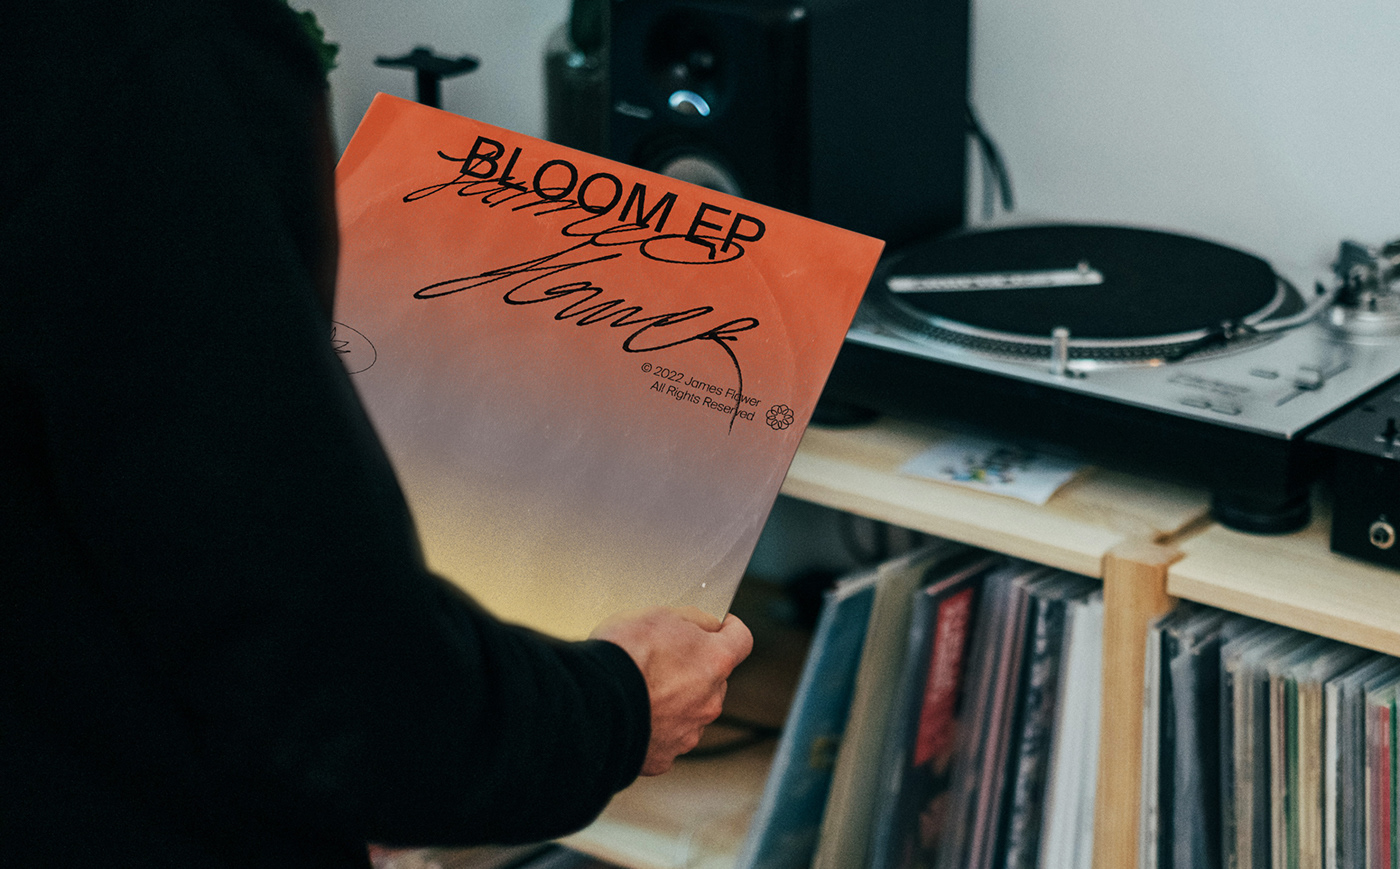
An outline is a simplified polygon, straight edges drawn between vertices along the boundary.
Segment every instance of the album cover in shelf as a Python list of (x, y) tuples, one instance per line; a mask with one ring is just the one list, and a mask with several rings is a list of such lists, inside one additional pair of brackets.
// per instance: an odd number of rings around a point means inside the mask
[(1162, 628), (1167, 619), (1180, 618), (1178, 610), (1173, 610), (1149, 623), (1145, 641), (1144, 658), (1144, 688), (1141, 714), (1142, 734), (1142, 747), (1140, 755), (1138, 838), (1138, 869), (1157, 869), (1161, 850), (1160, 819), (1160, 776), (1162, 747), (1165, 735), (1162, 731), (1162, 688), (1161, 684), (1162, 660)]
[(1276, 869), (1286, 869), (1298, 865), (1302, 855), (1299, 822), (1299, 742), (1297, 738), (1298, 720), (1295, 671), (1327, 650), (1332, 641), (1314, 636), (1299, 647), (1269, 662), (1268, 667), (1270, 763), (1271, 770), (1272, 858)]
[(1012, 758), (1010, 786), (999, 865), (1008, 869), (1034, 869), (1038, 864), (1049, 756), (1060, 699), (1058, 692), (1069, 603), (1100, 587), (1098, 582), (1076, 574), (1058, 572), (1025, 581), (1025, 585), (1032, 607), (1024, 674), (1017, 698), (1016, 728), (1012, 735)]
[(882, 572), (876, 567), (845, 578), (824, 593), (816, 627), (763, 791), (735, 865), (741, 869), (801, 869), (809, 864), (816, 849), (822, 818), (828, 800), (836, 758), (846, 730), (862, 648), (866, 639)]
[(1039, 865), (1067, 869), (1092, 869), (1099, 738), (1101, 728), (1104, 612), (1102, 589), (1070, 602), (1066, 622), (1066, 636), (1061, 667), (1058, 709), (1048, 772)]
[(865, 643), (861, 652), (847, 728), (836, 759), (830, 797), (824, 813), (812, 869), (843, 869), (847, 866), (865, 864), (872, 822), (881, 815), (871, 809), (882, 780), (880, 765), (892, 719), (903, 714), (902, 681), (907, 667), (911, 632), (917, 633), (915, 600), (930, 579), (942, 586), (941, 575), (951, 571), (960, 575), (968, 562), (989, 566), (997, 560), (991, 554), (947, 541), (939, 541), (883, 564)]
[(1347, 672), (1327, 681), (1324, 688), (1326, 744), (1324, 762), (1324, 866), (1328, 869), (1366, 869), (1366, 790), (1365, 781), (1366, 759), (1365, 700), (1368, 691), (1400, 676), (1400, 661), (1386, 655), (1372, 654)]
[(335, 175), (342, 248), (333, 340), (401, 479), (431, 565), (504, 618), (569, 638), (582, 636), (612, 612), (648, 604), (693, 605), (718, 616), (727, 609), (884, 245), (875, 239), (391, 96), (377, 96), (345, 150)]
[(1211, 867), (1221, 865), (1222, 807), (1221, 651), (1225, 644), (1237, 636), (1246, 635), (1260, 625), (1257, 621), (1185, 602), (1155, 624), (1152, 633), (1161, 647), (1156, 657), (1160, 745), (1154, 759), (1159, 768), (1144, 771), (1144, 782), (1150, 778), (1156, 789), (1146, 804), (1153, 806), (1158, 816), (1153, 840), (1145, 841), (1141, 853), (1157, 867)]
[(1231, 742), (1233, 792), (1222, 795), (1227, 802), (1227, 827), (1233, 826), (1234, 837), (1223, 841), (1224, 866), (1256, 869), (1272, 866), (1274, 829), (1270, 727), (1270, 685), (1268, 667), (1271, 660), (1291, 652), (1311, 639), (1309, 634), (1273, 625), (1264, 630), (1248, 634), (1226, 644), (1221, 652), (1223, 681), (1229, 686), (1230, 694), (1221, 699), (1232, 706), (1233, 733), (1221, 736)]
[(1003, 567), (991, 571), (983, 579), (966, 679), (967, 696), (971, 698), (956, 749), (951, 796), (952, 807), (946, 828), (946, 835), (937, 857), (936, 869), (989, 869), (995, 861), (1006, 805), (1010, 795), (1011, 744), (1015, 727), (1032, 607), (1025, 580), (1048, 573), (1046, 568), (1014, 559)]
[[(1197, 647), (1219, 627), (1225, 613), (1185, 601), (1149, 624), (1145, 652), (1143, 724), (1144, 748), (1142, 752), (1139, 833), (1139, 869), (1170, 869), (1176, 857), (1178, 807), (1190, 799), (1177, 800), (1177, 786), (1184, 783), (1189, 790), (1200, 790), (1194, 770), (1199, 758), (1199, 742), (1192, 718), (1199, 695), (1194, 689), (1199, 673)], [(1186, 732), (1178, 732), (1186, 724)]]
[(864, 831), (845, 837), (845, 861), (828, 860), (830, 867), (862, 865), (877, 869), (923, 866), (935, 854), (945, 825), (968, 649), (975, 628), (974, 617), (981, 578), (1001, 562), (1001, 558), (979, 550), (969, 550), (959, 559), (934, 566), (926, 583), (909, 594), (910, 628), (904, 638), (902, 663), (887, 699), (889, 712), (883, 733), (876, 735), (876, 753), (865, 773), (873, 783), (865, 806)]
[(1257, 622), (1223, 645), (1220, 651), (1219, 696), (1219, 713), (1220, 751), (1218, 760), (1220, 773), (1221, 841), (1221, 865), (1227, 869), (1238, 869), (1242, 865), (1239, 861), (1237, 831), (1239, 823), (1236, 789), (1236, 694), (1235, 685), (1240, 667), (1240, 649), (1256, 641), (1258, 637), (1286, 630), (1266, 622)]
[(1297, 665), (1286, 672), (1290, 739), (1296, 744), (1290, 755), (1296, 759), (1289, 768), (1289, 789), (1294, 795), (1290, 810), (1290, 851), (1298, 854), (1297, 865), (1309, 869), (1323, 869), (1326, 851), (1325, 802), (1326, 711), (1324, 697), (1325, 685), (1351, 669), (1370, 653), (1356, 646), (1331, 641), (1312, 658)]
[(1365, 696), (1367, 860), (1367, 867), (1392, 867), (1394, 862), (1396, 826), (1396, 733), (1395, 712), (1397, 693), (1400, 689), (1400, 679), (1391, 678), (1369, 687)]

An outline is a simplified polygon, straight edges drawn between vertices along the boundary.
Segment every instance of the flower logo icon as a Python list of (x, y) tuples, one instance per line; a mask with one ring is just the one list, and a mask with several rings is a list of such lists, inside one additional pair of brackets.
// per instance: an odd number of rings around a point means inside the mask
[(794, 423), (794, 412), (790, 407), (784, 404), (778, 404), (771, 407), (766, 413), (766, 422), (773, 430), (785, 430)]

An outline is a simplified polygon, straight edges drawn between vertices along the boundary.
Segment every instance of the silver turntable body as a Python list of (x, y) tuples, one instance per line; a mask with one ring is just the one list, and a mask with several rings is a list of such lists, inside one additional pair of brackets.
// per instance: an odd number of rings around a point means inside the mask
[[(1014, 354), (1000, 348), (1006, 336), (988, 336), (986, 343), (949, 341), (944, 334), (921, 333), (917, 326), (881, 314), (875, 304), (862, 305), (849, 332), (847, 341), (898, 353), (935, 360), (1163, 412), (1283, 438), (1293, 438), (1319, 420), (1400, 373), (1400, 330), (1380, 329), (1360, 311), (1338, 304), (1330, 294), (1326, 305), (1310, 305), (1306, 318), (1294, 318), (1285, 324), (1265, 318), (1254, 326), (1260, 331), (1212, 341), (1208, 334), (1180, 336), (1180, 355), (1164, 352), (1128, 361), (1093, 355), (1094, 346), (1087, 340), (1076, 346), (1072, 334), (1061, 340), (1053, 333), (1030, 345), (1040, 351)], [(1084, 356), (1063, 352), (1057, 347), (1085, 350)]]
[(1322, 470), (1305, 437), (1326, 420), (1400, 375), (1400, 241), (1378, 250), (1344, 241), (1331, 275), (1314, 281), (1306, 294), (1260, 258), (1201, 239), (1127, 227), (1044, 225), (961, 232), (891, 255), (878, 271), (849, 331), (824, 397), (835, 407), (1006, 429), (1022, 439), (1043, 437), (1092, 462), (1102, 456), (1209, 487), (1215, 499), (1217, 518), (1235, 528), (1269, 533), (1292, 530), (1308, 520), (1309, 486)]

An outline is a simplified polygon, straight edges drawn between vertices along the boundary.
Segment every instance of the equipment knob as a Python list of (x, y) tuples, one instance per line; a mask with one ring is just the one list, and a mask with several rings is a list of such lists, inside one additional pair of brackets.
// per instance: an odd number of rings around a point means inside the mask
[(1319, 368), (1305, 366), (1298, 369), (1294, 377), (1294, 385), (1298, 390), (1312, 391), (1321, 388), (1325, 382), (1325, 376)]
[(1386, 550), (1392, 547), (1396, 541), (1396, 529), (1383, 517), (1373, 522), (1367, 534), (1372, 545), (1381, 550)]

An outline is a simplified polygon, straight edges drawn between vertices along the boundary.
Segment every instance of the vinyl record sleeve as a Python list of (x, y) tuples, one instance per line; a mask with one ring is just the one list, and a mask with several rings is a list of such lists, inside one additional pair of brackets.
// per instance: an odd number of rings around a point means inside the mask
[(960, 729), (954, 763), (951, 812), (938, 856), (937, 869), (991, 869), (999, 850), (1001, 826), (1009, 785), (1010, 744), (1023, 668), (1031, 608), (1023, 579), (1044, 573), (1050, 569), (1019, 560), (1010, 560), (1005, 566), (994, 569), (984, 576), (967, 665), (967, 726)]
[(1393, 677), (1400, 665), (1390, 656), (1377, 653), (1363, 659), (1355, 668), (1327, 682), (1325, 686), (1327, 705), (1325, 730), (1328, 738), (1324, 784), (1325, 802), (1325, 839), (1324, 864), (1327, 869), (1365, 869), (1366, 840), (1365, 779), (1365, 687)]
[(1061, 700), (1050, 757), (1040, 866), (1068, 869), (1092, 869), (1094, 820), (1102, 696), (1103, 640), (1104, 614), (1102, 589), (1071, 603), (1060, 691)]
[(1176, 719), (1172, 770), (1162, 770), (1162, 776), (1172, 776), (1172, 805), (1166, 809), (1172, 813), (1169, 865), (1176, 867), (1212, 867), (1222, 865), (1220, 846), (1222, 823), (1220, 759), (1220, 694), (1221, 650), (1225, 643), (1253, 627), (1252, 620), (1207, 607), (1193, 617), (1168, 629), (1174, 637), (1172, 654), (1162, 664), (1171, 675), (1168, 680), (1172, 696), (1170, 706)]
[(1222, 672), (1232, 687), (1233, 727), (1234, 793), (1233, 806), (1227, 811), (1235, 830), (1234, 847), (1226, 846), (1224, 865), (1229, 869), (1272, 865), (1272, 825), (1270, 714), (1270, 683), (1267, 671), (1267, 662), (1294, 649), (1308, 640), (1308, 635), (1282, 626), (1268, 625), (1263, 629), (1227, 643), (1222, 650)]
[(1400, 682), (1392, 678), (1382, 684), (1368, 688), (1365, 699), (1367, 822), (1367, 867), (1388, 867), (1393, 865), (1393, 831), (1395, 788), (1394, 777), (1392, 709)]
[(580, 637), (612, 612), (647, 605), (693, 605), (722, 616), (732, 597), (882, 249), (882, 241), (387, 95), (377, 96), (336, 168), (341, 250), (334, 340), (408, 494), (430, 566), (463, 587), (497, 615), (566, 638)]
[(821, 610), (804, 666), (776, 748), (773, 763), (747, 834), (734, 865), (742, 869), (801, 869), (810, 865), (819, 840), (821, 821), (829, 796), (837, 755), (846, 732), (862, 649), (867, 638), (878, 587), (887, 576), (876, 567), (848, 576), (823, 593)]
[(1299, 760), (1297, 682), (1294, 671), (1324, 651), (1332, 641), (1325, 638), (1310, 636), (1301, 646), (1268, 662), (1269, 722), (1272, 837), (1272, 865), (1277, 869), (1293, 869), (1299, 865), (1301, 843), (1299, 836)]
[(1325, 869), (1327, 845), (1325, 784), (1327, 740), (1325, 684), (1350, 669), (1367, 654), (1364, 649), (1339, 642), (1328, 647), (1314, 659), (1295, 668), (1291, 676), (1296, 683), (1297, 739), (1297, 818), (1298, 864), (1305, 869)]
[(977, 627), (974, 618), (982, 577), (1001, 563), (1000, 556), (969, 548), (957, 557), (932, 566), (923, 584), (909, 595), (909, 630), (900, 637), (905, 652), (892, 689), (886, 692), (887, 716), (882, 733), (871, 735), (870, 757), (864, 774), (870, 781), (864, 794), (865, 830), (823, 827), (823, 849), (813, 869), (845, 869), (856, 864), (871, 869), (927, 869), (935, 864), (949, 806), (958, 723), (962, 716), (968, 650)]
[(846, 729), (834, 767), (830, 797), (823, 815), (812, 869), (842, 869), (857, 864), (875, 867), (876, 863), (866, 858), (873, 825), (885, 819), (873, 809), (876, 793), (883, 785), (881, 763), (893, 717), (903, 714), (901, 686), (909, 660), (916, 596), (925, 582), (951, 566), (973, 558), (988, 567), (993, 563), (988, 554), (936, 538), (932, 543), (880, 565), (884, 575), (877, 590), (867, 636), (862, 650)]

